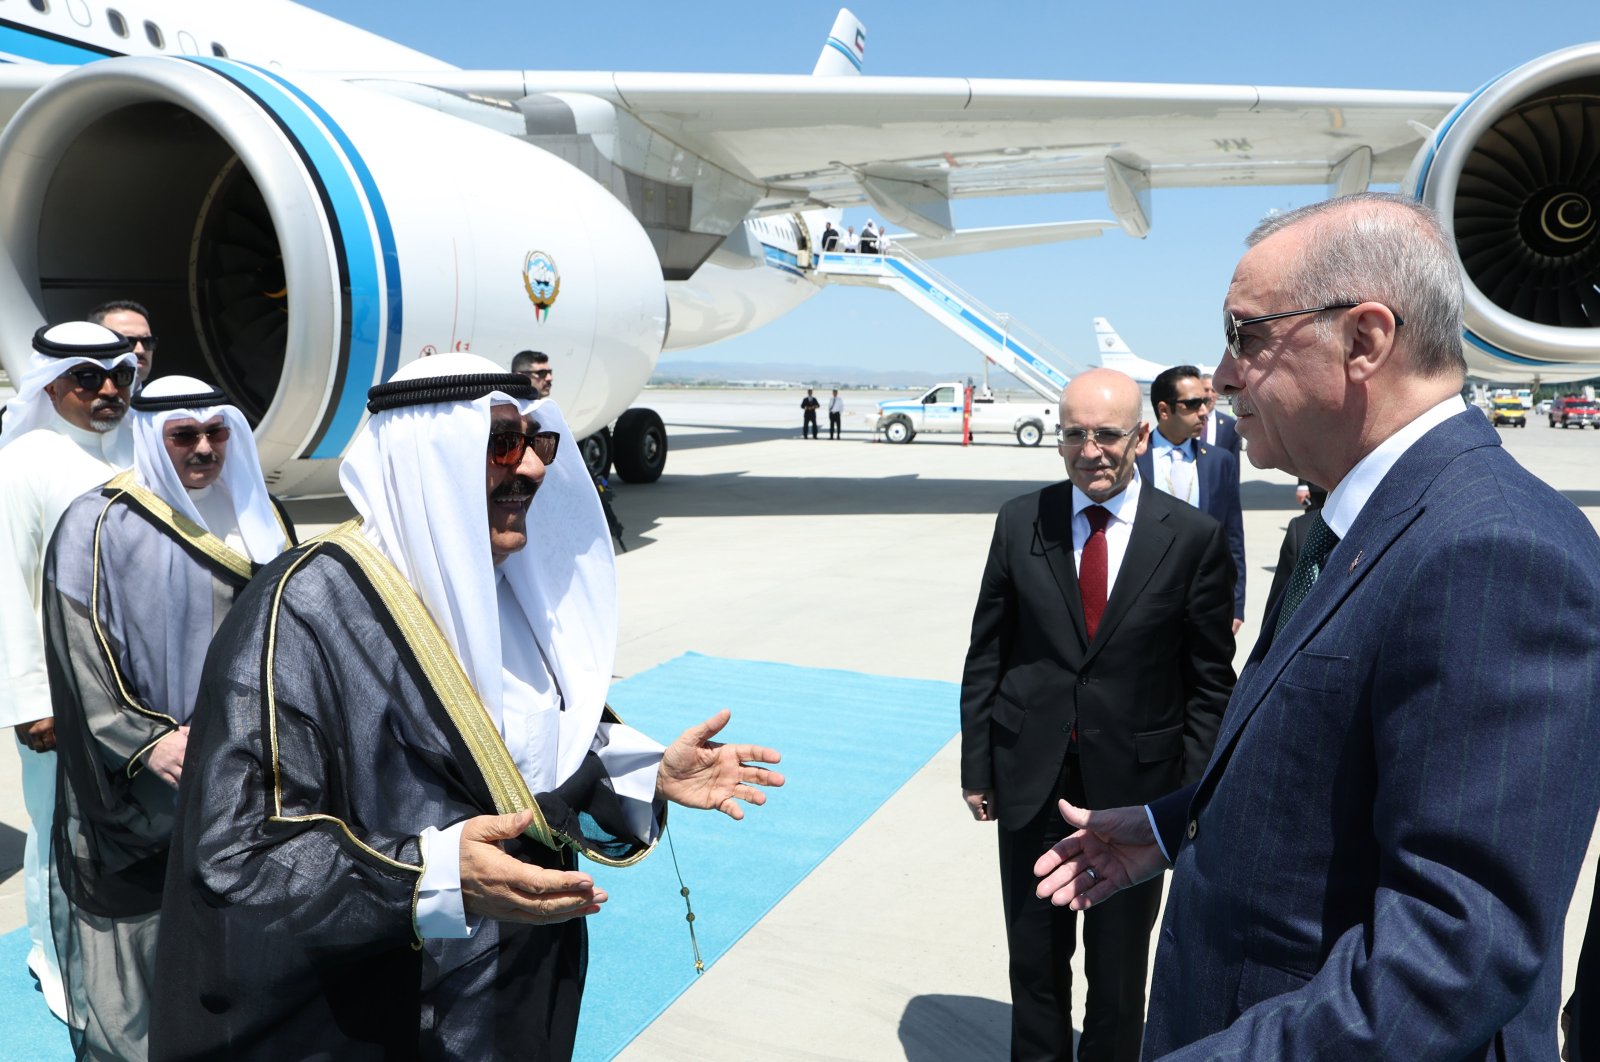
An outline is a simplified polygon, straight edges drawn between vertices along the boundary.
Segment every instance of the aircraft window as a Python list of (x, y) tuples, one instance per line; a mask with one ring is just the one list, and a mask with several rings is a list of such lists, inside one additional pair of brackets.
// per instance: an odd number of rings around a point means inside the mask
[(49, 13), (49, 7), (48, 0), (30, 0), (30, 5), (36, 10), (42, 13)]
[(147, 38), (152, 45), (159, 49), (165, 49), (165, 44), (164, 36), (158, 25), (152, 21), (145, 21), (144, 26)]
[(228, 58), (228, 53), (224, 46), (216, 42), (212, 42), (211, 47), (212, 54), (217, 57)]
[(180, 30), (177, 35), (177, 43), (180, 50), (184, 55), (195, 55), (199, 54), (199, 47), (192, 34), (185, 30)]
[(109, 26), (118, 37), (125, 38), (129, 36), (128, 27), (126, 21), (120, 12), (115, 9), (107, 9), (106, 15)]

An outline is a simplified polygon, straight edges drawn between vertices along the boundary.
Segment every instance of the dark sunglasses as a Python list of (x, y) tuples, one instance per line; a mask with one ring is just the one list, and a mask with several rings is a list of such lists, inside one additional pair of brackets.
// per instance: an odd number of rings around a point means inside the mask
[(1205, 407), (1209, 404), (1210, 400), (1204, 396), (1181, 399), (1175, 399), (1173, 404), (1182, 408), (1190, 412), (1195, 412)]
[[(1231, 313), (1224, 311), (1224, 322), (1226, 349), (1232, 359), (1238, 360), (1243, 356), (1241, 339), (1239, 329), (1253, 324), (1290, 317), (1320, 313), (1328, 311), (1354, 308), (1361, 303), (1341, 303), (1238, 319), (1234, 318)], [(1399, 314), (1391, 308), (1397, 327), (1405, 323)]]
[(514, 467), (521, 463), (527, 448), (531, 445), (535, 455), (543, 464), (548, 465), (552, 463), (557, 453), (560, 437), (555, 431), (542, 431), (529, 434), (517, 431), (496, 431), (489, 436), (488, 457), (492, 463), (503, 466)]
[(135, 346), (142, 345), (147, 352), (154, 353), (158, 343), (158, 337), (151, 335), (132, 335), (122, 334), (125, 339), (131, 344)]
[(541, 370), (531, 370), (529, 375), (535, 378), (547, 378), (551, 376), (553, 370), (549, 369), (545, 369)]
[(230, 428), (225, 425), (216, 425), (203, 429), (185, 427), (176, 429), (166, 433), (166, 440), (183, 449), (192, 448), (197, 445), (202, 435), (212, 444), (225, 443), (230, 437)]
[(109, 371), (102, 368), (93, 368), (85, 367), (69, 370), (66, 374), (73, 378), (77, 387), (85, 391), (98, 392), (109, 377), (119, 390), (130, 387), (135, 377), (135, 369), (128, 366), (120, 366)]

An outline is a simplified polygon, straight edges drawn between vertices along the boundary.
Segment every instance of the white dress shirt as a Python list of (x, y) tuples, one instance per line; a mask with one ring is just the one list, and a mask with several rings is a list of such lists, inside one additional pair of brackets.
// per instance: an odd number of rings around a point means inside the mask
[(1431, 429), (1465, 410), (1467, 404), (1457, 395), (1453, 395), (1428, 410), (1386, 439), (1354, 466), (1338, 485), (1329, 494), (1322, 511), (1323, 519), (1334, 533), (1343, 539), (1382, 480), (1406, 451)]
[(1156, 488), (1196, 508), (1200, 507), (1200, 489), (1197, 463), (1197, 448), (1194, 440), (1187, 440), (1181, 444), (1173, 444), (1158, 430), (1150, 433), (1150, 448), (1152, 469)]
[(1084, 510), (1093, 505), (1100, 504), (1112, 514), (1105, 530), (1107, 545), (1107, 575), (1106, 592), (1109, 599), (1126, 552), (1138, 505), (1141, 482), (1136, 468), (1133, 475), (1123, 491), (1103, 502), (1097, 502), (1087, 496), (1076, 485), (1072, 489), (1073, 514), (1072, 519), (1074, 569), (1080, 573), (1083, 548), (1092, 530)]

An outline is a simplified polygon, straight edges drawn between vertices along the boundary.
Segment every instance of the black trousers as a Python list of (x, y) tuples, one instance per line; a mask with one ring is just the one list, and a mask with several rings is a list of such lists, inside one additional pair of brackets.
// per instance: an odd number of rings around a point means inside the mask
[(818, 424), (815, 411), (807, 410), (803, 416), (803, 438), (818, 438)]
[(836, 439), (842, 437), (842, 414), (834, 412), (829, 412), (829, 427), (830, 439)]
[[(999, 829), (1000, 870), (1009, 952), (1012, 1001), (1012, 1059), (1016, 1062), (1053, 1062), (1072, 1059), (1071, 963), (1076, 947), (1077, 913), (1036, 897), (1033, 865), (1041, 854), (1071, 831), (1051, 799), (1038, 815), (1018, 830)], [(1162, 898), (1160, 877), (1128, 890), (1083, 913), (1086, 989), (1085, 1017), (1077, 1057), (1082, 1062), (1138, 1062), (1142, 1039), (1151, 934)], [(1077, 757), (1070, 754), (1055, 791), (1079, 806), (1086, 806)]]

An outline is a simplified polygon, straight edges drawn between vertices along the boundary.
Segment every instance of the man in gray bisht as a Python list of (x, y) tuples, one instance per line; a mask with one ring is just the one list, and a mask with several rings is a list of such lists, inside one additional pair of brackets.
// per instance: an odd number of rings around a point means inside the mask
[(292, 544), (292, 535), (267, 493), (249, 424), (219, 390), (197, 379), (175, 376), (153, 381), (130, 403), (135, 465), (70, 504), (58, 524), (44, 564), (44, 629), (59, 762), (51, 862), (69, 911), (52, 919), (65, 984), (69, 1029), (79, 1059), (144, 1059), (161, 896), (191, 713), (211, 636), (254, 571)]

